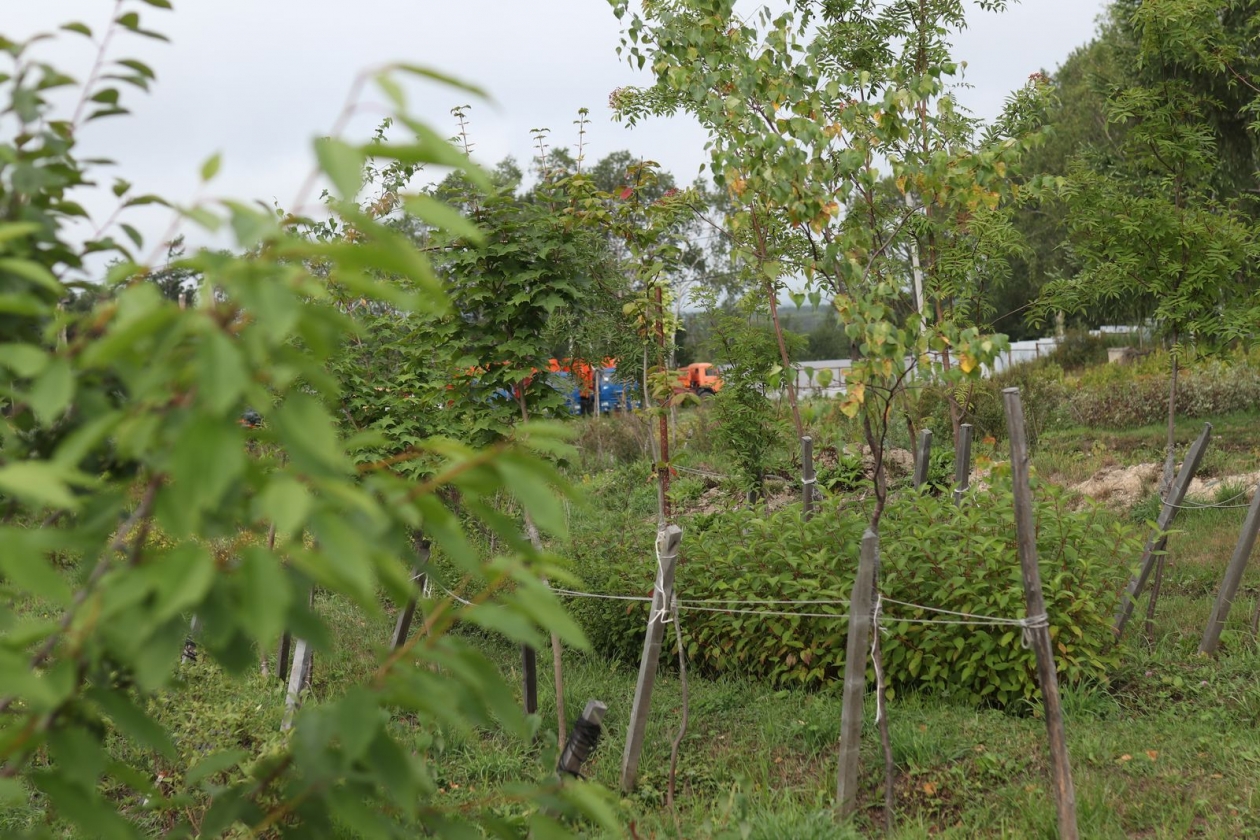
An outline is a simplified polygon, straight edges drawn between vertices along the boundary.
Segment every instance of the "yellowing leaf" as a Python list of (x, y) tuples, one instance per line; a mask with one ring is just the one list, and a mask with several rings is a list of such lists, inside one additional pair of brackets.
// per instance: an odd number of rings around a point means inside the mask
[(960, 353), (959, 358), (960, 369), (966, 374), (971, 373), (977, 366), (976, 360), (970, 355), (966, 353)]

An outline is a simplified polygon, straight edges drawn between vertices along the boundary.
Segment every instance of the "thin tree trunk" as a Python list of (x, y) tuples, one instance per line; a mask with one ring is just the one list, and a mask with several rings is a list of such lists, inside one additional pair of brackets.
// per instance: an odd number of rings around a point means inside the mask
[(780, 353), (783, 372), (787, 382), (787, 392), (798, 439), (805, 434), (797, 400), (795, 372), (791, 365), (777, 311), (777, 296), (773, 283), (768, 283), (768, 294), (773, 325)]
[[(670, 521), (670, 510), (668, 493), (670, 480), (669, 451), (670, 413), (665, 410), (666, 406), (662, 406), (659, 419), (660, 457), (658, 463), (658, 486), (659, 520), (662, 525)], [(658, 363), (663, 374), (665, 369), (666, 361), (665, 314), (662, 290), (658, 283), (655, 293), (658, 320), (656, 326), (658, 346)]]
[(1175, 459), (1175, 434), (1176, 402), (1179, 366), (1176, 349), (1177, 333), (1174, 329), (1173, 336), (1173, 348), (1169, 389), (1166, 452), (1163, 472), (1160, 484), (1160, 498), (1166, 497), (1171, 486), (1174, 475)]

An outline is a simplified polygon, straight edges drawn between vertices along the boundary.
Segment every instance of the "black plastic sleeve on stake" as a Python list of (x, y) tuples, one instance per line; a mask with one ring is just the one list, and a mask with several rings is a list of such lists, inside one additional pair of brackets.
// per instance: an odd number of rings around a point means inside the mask
[(973, 426), (969, 424), (962, 424), (959, 428), (959, 434), (955, 450), (955, 472), (953, 498), (955, 505), (961, 504), (962, 497), (969, 485), (972, 441), (973, 437)]
[(923, 429), (920, 434), (919, 442), (916, 454), (913, 478), (913, 486), (917, 489), (923, 486), (926, 482), (928, 477), (933, 435), (931, 429)]
[(602, 733), (602, 721), (607, 711), (607, 707), (603, 702), (592, 699), (587, 702), (583, 714), (574, 722), (571, 735), (567, 740), (558, 762), (557, 773), (577, 778), (582, 778), (581, 768), (589, 760), (597, 745)]

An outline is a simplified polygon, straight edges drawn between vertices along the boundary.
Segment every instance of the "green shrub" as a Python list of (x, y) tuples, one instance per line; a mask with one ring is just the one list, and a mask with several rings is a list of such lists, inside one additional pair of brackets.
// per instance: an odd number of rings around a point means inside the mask
[[(1091, 427), (1122, 428), (1160, 423), (1166, 420), (1168, 407), (1169, 363), (1167, 354), (1153, 354), (1135, 365), (1107, 365), (1089, 370), (1082, 376), (1070, 402), (1070, 414), (1073, 422)], [(1253, 408), (1260, 400), (1260, 371), (1241, 360), (1200, 360), (1187, 365), (1180, 371), (1176, 407), (1179, 417), (1205, 417)]]
[[(852, 590), (865, 514), (853, 509), (826, 510), (805, 523), (796, 505), (773, 513), (741, 509), (715, 519), (702, 534), (684, 538), (685, 556), (677, 571), (678, 596), (696, 606), (843, 615)], [(893, 599), (974, 614), (1018, 618), (1024, 613), (1009, 483), (975, 494), (959, 509), (947, 499), (905, 492), (891, 499), (882, 524), (881, 592)], [(1060, 490), (1044, 484), (1037, 489), (1036, 512), (1042, 575), (1060, 676), (1067, 684), (1104, 679), (1115, 660), (1109, 621), (1129, 562), (1139, 555), (1140, 543), (1133, 525), (1111, 524), (1097, 507), (1074, 511)], [(914, 687), (1005, 707), (1036, 693), (1033, 655), (1021, 647), (1018, 627), (910, 623), (891, 619), (933, 617), (888, 604), (885, 611), (884, 657), (893, 687)], [(847, 619), (725, 613), (692, 608), (680, 614), (688, 654), (698, 671), (747, 675), (782, 685), (825, 686), (843, 674)], [(606, 655), (632, 662), (640, 655), (648, 608), (644, 603), (582, 600), (573, 609), (595, 647)], [(630, 556), (607, 552), (578, 557), (578, 570), (594, 591), (647, 595), (654, 575), (649, 534)], [(720, 601), (749, 599), (839, 602), (785, 607), (723, 605)]]
[[(1020, 389), (1030, 443), (1034, 444), (1041, 432), (1064, 425), (1069, 419), (1068, 405), (1072, 393), (1064, 381), (1063, 369), (1048, 359), (1019, 364), (985, 379), (970, 383), (956, 395), (964, 409), (963, 422), (973, 424), (977, 440), (988, 436), (1002, 441), (1006, 436), (1006, 418), (1001, 394), (1003, 389), (1013, 387)], [(927, 426), (937, 430), (950, 430), (951, 426), (946, 386), (932, 386), (923, 389), (918, 400), (917, 421), (920, 426)]]
[(1131, 341), (1130, 336), (1094, 336), (1083, 330), (1068, 330), (1057, 345), (1048, 355), (1049, 360), (1064, 370), (1075, 371), (1097, 365), (1105, 364), (1108, 360), (1107, 348)]

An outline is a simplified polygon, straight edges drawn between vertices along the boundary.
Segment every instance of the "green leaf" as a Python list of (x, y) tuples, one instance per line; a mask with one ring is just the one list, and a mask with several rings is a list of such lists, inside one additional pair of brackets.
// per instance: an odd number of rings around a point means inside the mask
[(0, 553), (0, 570), (9, 581), (28, 592), (57, 604), (67, 604), (72, 596), (70, 586), (54, 567), (48, 554), (58, 549), (57, 532), (34, 529), (0, 527), (0, 544), (4, 544), (4, 551)]
[(291, 585), (281, 566), (278, 556), (260, 546), (247, 546), (241, 550), (241, 562), (238, 569), (240, 606), (238, 617), (240, 623), (264, 648), (276, 640), (284, 630), (284, 623), (292, 598)]
[(348, 201), (353, 200), (362, 188), (364, 167), (366, 157), (363, 149), (340, 140), (326, 137), (316, 140), (315, 145), (316, 156), (322, 171), (327, 175), (342, 198)]
[(442, 85), (456, 88), (475, 95), (483, 99), (488, 98), (487, 94), (480, 88), (470, 83), (465, 82), (457, 78), (425, 66), (407, 63), (398, 63), (390, 65), (388, 69), (392, 69), (440, 83)]
[(17, 808), (25, 806), (29, 799), (29, 793), (20, 780), (11, 778), (0, 779), (0, 807), (11, 808)]
[(42, 288), (60, 295), (65, 294), (65, 289), (48, 268), (36, 261), (10, 257), (0, 258), (0, 272), (7, 272), (29, 281)]
[(72, 472), (62, 465), (36, 461), (9, 463), (0, 468), (0, 490), (36, 505), (42, 505), (71, 510), (77, 509), (79, 505), (67, 486)]
[(464, 237), (474, 244), (482, 244), (485, 238), (483, 232), (474, 224), (452, 207), (445, 203), (426, 195), (421, 194), (407, 198), (404, 203), (407, 212), (435, 227)]
[(174, 760), (178, 754), (176, 748), (165, 730), (159, 725), (129, 697), (120, 690), (107, 690), (100, 688), (93, 688), (88, 690), (88, 697), (100, 707), (120, 731), (128, 735), (138, 744), (159, 753), (170, 760)]
[(276, 529), (277, 542), (282, 542), (294, 536), (302, 526), (310, 512), (312, 505), (311, 495), (306, 486), (299, 481), (286, 475), (280, 475), (271, 480), (256, 501), (257, 510), (261, 518), (268, 520)]
[(463, 614), (466, 619), (476, 625), (515, 642), (538, 648), (544, 645), (544, 637), (526, 615), (501, 604), (478, 604), (465, 610)]
[(214, 558), (206, 547), (195, 543), (184, 543), (157, 558), (146, 568), (155, 586), (156, 602), (153, 606), (153, 619), (158, 622), (164, 622), (177, 616), (200, 603), (214, 582), (216, 571)]
[(243, 472), (245, 465), (244, 441), (234, 422), (199, 414), (181, 430), (184, 445), (175, 448), (167, 468), (172, 481), (159, 494), (161, 515), (180, 533), (196, 528), (203, 512), (218, 508), (228, 490)]
[(80, 463), (116, 428), (123, 418), (122, 411), (112, 411), (91, 419), (74, 430), (61, 440), (53, 456), (53, 461), (64, 468), (71, 469), (79, 467)]
[(202, 182), (206, 183), (214, 179), (220, 169), (222, 160), (221, 153), (216, 152), (203, 163), (200, 169), (200, 177)]
[(336, 425), (322, 404), (312, 396), (302, 393), (294, 393), (268, 418), (270, 424), (274, 426), (295, 468), (300, 471), (318, 474), (336, 473), (343, 474), (349, 471), (349, 466), (336, 432)]
[[(31, 775), (35, 785), (47, 795), (51, 805), (56, 808), (58, 813), (80, 829), (80, 836), (98, 838), (102, 840), (139, 840), (142, 836), (138, 829), (118, 814), (112, 804), (105, 803), (92, 788), (86, 789), (72, 784), (60, 773), (53, 771), (44, 771)], [(80, 757), (69, 754), (65, 757), (72, 765)]]
[(346, 759), (350, 761), (357, 761), (363, 757), (382, 728), (383, 716), (374, 696), (366, 689), (360, 686), (351, 687), (331, 711), (331, 716)]
[(212, 412), (219, 414), (225, 413), (235, 405), (245, 389), (249, 376), (239, 347), (218, 328), (213, 328), (206, 334), (198, 355), (199, 377), (198, 394)]
[(579, 625), (570, 617), (553, 593), (540, 581), (535, 578), (528, 577), (523, 579), (518, 579), (518, 587), (515, 593), (504, 599), (518, 606), (540, 626), (558, 635), (564, 642), (582, 650), (588, 650), (590, 645)]
[(50, 357), (46, 350), (31, 344), (8, 343), (0, 345), (0, 364), (8, 368), (21, 377), (32, 377), (40, 373), (48, 363)]
[(541, 813), (534, 813), (530, 820), (529, 836), (535, 840), (570, 840), (573, 836), (563, 824), (552, 818)]
[(506, 489), (518, 498), (533, 518), (538, 527), (558, 537), (563, 537), (568, 531), (562, 503), (555, 488), (546, 482), (538, 473), (538, 463), (514, 454), (505, 454), (494, 461), (494, 467), (502, 476)]
[(42, 226), (36, 222), (9, 222), (0, 225), (0, 245), (17, 239), (26, 238), (42, 230)]
[(78, 22), (72, 22), (63, 25), (60, 27), (62, 30), (80, 34), (90, 38), (94, 37), (91, 30), (86, 24)]
[(188, 770), (184, 778), (185, 783), (191, 787), (197, 786), (204, 780), (235, 767), (249, 755), (245, 750), (233, 749), (214, 753), (199, 762)]
[(353, 598), (366, 608), (376, 609), (374, 567), (369, 556), (371, 548), (363, 533), (352, 526), (348, 519), (329, 512), (319, 512), (311, 520), (311, 534), (318, 542), (319, 550), (299, 555), (297, 559), (304, 560), (306, 568), (320, 583), (341, 591)]
[(53, 423), (69, 406), (74, 394), (75, 383), (69, 362), (63, 358), (57, 358), (48, 366), (33, 384), (26, 396), (27, 401), (39, 422), (46, 425)]

